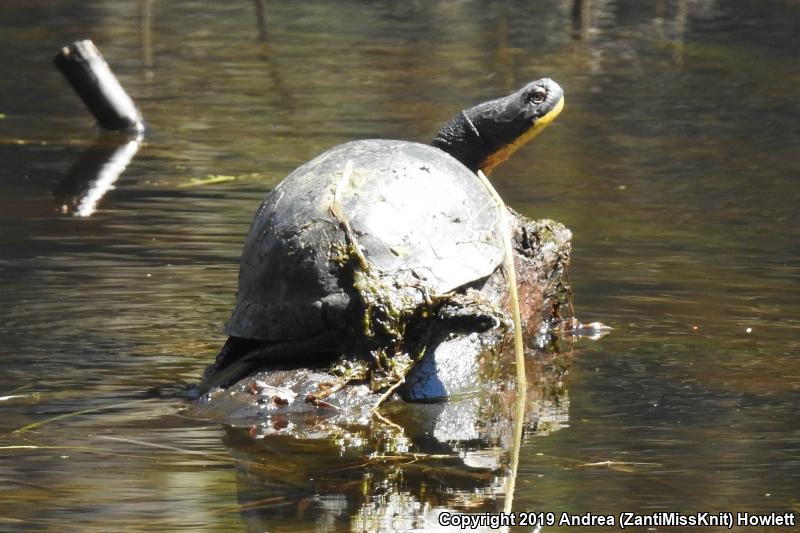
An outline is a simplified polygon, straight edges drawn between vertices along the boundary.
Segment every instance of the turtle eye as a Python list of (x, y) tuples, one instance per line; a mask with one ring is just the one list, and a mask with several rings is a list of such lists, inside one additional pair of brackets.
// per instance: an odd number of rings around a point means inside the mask
[(536, 87), (528, 94), (528, 101), (534, 105), (538, 105), (542, 103), (546, 98), (547, 92), (544, 88), (540, 87)]

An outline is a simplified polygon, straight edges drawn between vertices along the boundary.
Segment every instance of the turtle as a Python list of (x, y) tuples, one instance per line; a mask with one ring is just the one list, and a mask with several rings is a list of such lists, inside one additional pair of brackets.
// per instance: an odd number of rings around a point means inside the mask
[(477, 173), (487, 174), (551, 123), (564, 107), (564, 92), (555, 81), (545, 78), (530, 82), (509, 95), (460, 111), (440, 129), (430, 144), (388, 139), (357, 140), (336, 146), (297, 168), (271, 191), (256, 212), (242, 251), (236, 302), (225, 330), (229, 338), (206, 373), (201, 389), (229, 385), (261, 366), (306, 366), (334, 360), (344, 351), (386, 355), (383, 365), (408, 347), (407, 338), (430, 338), (430, 320), (464, 331), (483, 330), (497, 325), (498, 315), (474, 292), (501, 268), (504, 250), (500, 227), (504, 220), (497, 203)]

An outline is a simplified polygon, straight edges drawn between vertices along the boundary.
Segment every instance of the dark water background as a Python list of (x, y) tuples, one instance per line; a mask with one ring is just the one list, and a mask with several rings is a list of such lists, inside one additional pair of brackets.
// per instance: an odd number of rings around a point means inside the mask
[[(411, 465), (377, 474), (350, 457), (349, 471), (331, 468), (346, 456), (336, 442), (253, 441), (222, 426), (180, 415), (181, 400), (168, 392), (197, 379), (223, 341), (222, 328), (234, 300), (238, 256), (252, 213), (267, 191), (294, 167), (333, 145), (356, 138), (383, 137), (426, 141), (456, 110), (547, 75), (565, 87), (567, 107), (555, 125), (493, 174), (493, 182), (511, 206), (533, 217), (556, 218), (574, 231), (572, 278), (578, 315), (585, 321), (600, 320), (616, 328), (608, 338), (576, 345), (564, 383), (569, 420), (559, 431), (525, 438), (513, 502), (515, 510), (610, 514), (622, 511), (800, 512), (800, 186), (800, 92), (800, 3), (793, 1), (654, 1), (430, 2), (126, 1), (4, 0), (0, 5), (0, 225), (0, 530), (318, 530), (389, 527), (386, 516), (414, 525), (415, 516), (437, 506), (477, 511), (502, 509), (502, 496), (457, 468), (441, 469), (435, 480), (415, 483)], [(94, 39), (146, 116), (153, 133), (91, 218), (63, 215), (65, 176), (97, 136), (91, 119), (50, 62), (61, 46), (83, 36)], [(13, 430), (63, 414), (73, 415), (17, 434)]]

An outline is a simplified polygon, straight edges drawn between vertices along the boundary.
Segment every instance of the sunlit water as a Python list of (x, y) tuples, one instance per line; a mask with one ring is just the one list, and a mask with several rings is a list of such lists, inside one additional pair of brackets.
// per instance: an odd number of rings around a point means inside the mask
[[(362, 441), (251, 438), (249, 432), (185, 416), (180, 389), (197, 380), (224, 340), (222, 328), (234, 301), (238, 256), (252, 213), (267, 191), (294, 167), (329, 147), (354, 138), (385, 137), (425, 141), (457, 110), (547, 74), (566, 90), (567, 108), (554, 126), (495, 173), (492, 179), (509, 204), (528, 215), (558, 219), (574, 231), (572, 281), (578, 315), (585, 321), (601, 320), (616, 329), (601, 341), (578, 343), (566, 360), (558, 423), (525, 437), (513, 501), (514, 510), (607, 514), (635, 512), (800, 512), (800, 266), (798, 60), (800, 7), (796, 2), (634, 1), (369, 3), (140, 1), (35, 2), (7, 0), (0, 5), (0, 42), (6, 51), (0, 73), (0, 358), (0, 528), (53, 530), (335, 530), (428, 526), (432, 510), (500, 511), (504, 495), (502, 474), (455, 460), (367, 461), (369, 454), (409, 442), (409, 451), (434, 453), (421, 435), (353, 434)], [(70, 170), (95, 141), (91, 118), (51, 64), (62, 45), (82, 36), (94, 39), (141, 108), (152, 131), (125, 171), (87, 219), (69, 215)]]

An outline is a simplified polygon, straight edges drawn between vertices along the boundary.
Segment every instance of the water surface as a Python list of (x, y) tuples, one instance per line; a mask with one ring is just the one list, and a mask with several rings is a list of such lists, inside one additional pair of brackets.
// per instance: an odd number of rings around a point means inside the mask
[[(558, 413), (552, 426), (529, 432), (523, 442), (513, 510), (609, 514), (623, 511), (800, 512), (800, 265), (798, 64), (800, 5), (791, 1), (723, 2), (708, 0), (524, 2), (261, 2), (210, 3), (184, 0), (5, 2), (0, 7), (0, 41), (7, 52), (0, 73), (0, 224), (0, 397), (0, 528), (44, 530), (341, 530), (423, 526), (434, 509), (497, 511), (503, 508), (503, 476), (490, 468), (471, 468), (456, 460), (367, 462), (369, 455), (405, 440), (377, 429), (354, 444), (335, 439), (252, 439), (247, 431), (182, 415), (181, 385), (196, 381), (224, 340), (222, 328), (233, 304), (239, 252), (253, 212), (266, 193), (289, 171), (328, 147), (356, 138), (379, 137), (426, 141), (457, 110), (545, 75), (560, 81), (566, 92), (567, 108), (552, 128), (494, 172), (492, 180), (511, 206), (530, 216), (556, 218), (575, 233), (571, 278), (579, 318), (609, 323), (615, 332), (597, 342), (581, 341), (546, 371), (559, 373)], [(50, 62), (62, 45), (82, 36), (94, 39), (141, 108), (152, 131), (120, 178), (88, 219), (69, 215), (70, 170), (98, 137), (90, 118)], [(424, 435), (408, 435), (410, 449), (432, 453)]]

